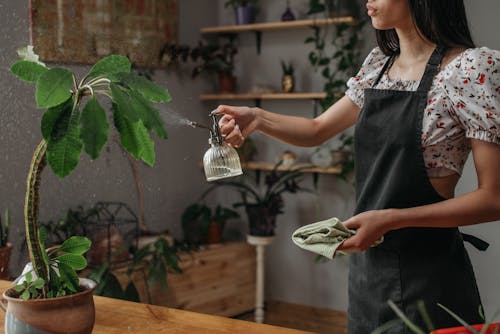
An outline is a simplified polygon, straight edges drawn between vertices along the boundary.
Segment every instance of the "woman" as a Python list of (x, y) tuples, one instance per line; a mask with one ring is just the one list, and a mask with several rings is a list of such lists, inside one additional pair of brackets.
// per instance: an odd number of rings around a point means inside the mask
[[(349, 80), (346, 95), (315, 119), (309, 119), (275, 114), (258, 108), (219, 106), (214, 112), (225, 115), (220, 119), (221, 130), (227, 142), (238, 147), (251, 132), (258, 131), (294, 145), (305, 146), (317, 145), (355, 124), (355, 156), (357, 201), (356, 214), (344, 223), (348, 228), (357, 229), (356, 235), (345, 241), (341, 248), (356, 251), (350, 257), (349, 291), (349, 334), (367, 333), (396, 316), (387, 306), (387, 300), (392, 300), (415, 322), (423, 324), (416, 306), (417, 300), (423, 300), (437, 328), (454, 326), (456, 321), (437, 307), (437, 302), (447, 306), (470, 323), (482, 322), (478, 310), (481, 303), (471, 265), (457, 227), (500, 219), (500, 97), (500, 52), (484, 48), (475, 48), (468, 29), (463, 0), (368, 0), (367, 10), (377, 34), (378, 46), (369, 54), (358, 74)], [(478, 189), (454, 199), (454, 190), (471, 148), (478, 177)], [(369, 247), (382, 236), (386, 239), (380, 246)], [(403, 327), (394, 327), (392, 333), (404, 333)]]

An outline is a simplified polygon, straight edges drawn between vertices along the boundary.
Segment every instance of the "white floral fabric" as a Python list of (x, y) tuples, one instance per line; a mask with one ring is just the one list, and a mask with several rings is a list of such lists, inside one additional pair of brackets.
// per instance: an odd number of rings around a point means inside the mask
[[(471, 150), (470, 138), (500, 144), (500, 51), (493, 50), (485, 47), (468, 49), (459, 54), (450, 62), (435, 76), (428, 95), (427, 105), (424, 112), (422, 130), (422, 149), (427, 172), (430, 177), (441, 177), (456, 173), (461, 174), (466, 160)], [(357, 75), (348, 80), (346, 95), (362, 109), (364, 102), (364, 89), (372, 87), (387, 59), (381, 50), (377, 47), (368, 55)], [(416, 91), (420, 81), (407, 81), (389, 77), (387, 70), (375, 88), (381, 89)]]

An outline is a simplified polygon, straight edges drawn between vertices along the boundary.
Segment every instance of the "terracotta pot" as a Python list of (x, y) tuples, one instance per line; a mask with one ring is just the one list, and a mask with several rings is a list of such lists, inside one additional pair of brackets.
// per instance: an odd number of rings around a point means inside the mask
[(212, 221), (209, 226), (209, 228), (207, 238), (207, 243), (209, 244), (213, 244), (220, 243), (222, 240), (222, 233), (221, 228), (220, 228), (218, 223), (214, 221)]
[(9, 271), (10, 253), (11, 255), (12, 245), (11, 243), (7, 243), (5, 247), (0, 248), (0, 279), (10, 279)]
[(229, 73), (222, 72), (218, 74), (219, 88), (220, 93), (234, 93), (236, 89), (236, 78)]
[(24, 300), (17, 298), (17, 292), (12, 288), (4, 292), (3, 299), (8, 302), (7, 311), (5, 318), (5, 332), (11, 334), (22, 334), (26, 333), (35, 334), (45, 334), (49, 333), (60, 334), (91, 334), (95, 320), (95, 311), (92, 293), (97, 283), (89, 279), (80, 278), (80, 286), (83, 290), (82, 292), (62, 297), (42, 299)]

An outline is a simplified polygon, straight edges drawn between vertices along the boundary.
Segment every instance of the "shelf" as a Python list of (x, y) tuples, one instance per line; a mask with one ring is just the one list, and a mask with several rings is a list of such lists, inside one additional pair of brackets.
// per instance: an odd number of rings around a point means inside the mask
[(322, 99), (326, 98), (326, 93), (323, 92), (319, 93), (283, 93), (261, 94), (204, 94), (200, 95), (200, 100), (206, 101), (211, 100), (264, 100), (262, 99), (271, 100), (287, 100), (310, 99), (314, 100), (317, 99)]
[[(341, 167), (307, 167), (312, 165), (308, 163), (298, 163), (289, 167), (287, 166), (280, 166), (276, 169), (279, 171), (286, 171), (291, 169), (295, 169), (304, 167), (308, 168), (301, 169), (302, 172), (309, 173), (332, 174), (341, 174)], [(247, 162), (242, 164), (242, 168), (245, 170), (268, 171), (275, 169), (275, 164), (264, 162)]]
[(344, 17), (321, 19), (316, 19), (300, 20), (281, 22), (271, 22), (240, 25), (234, 25), (210, 27), (201, 28), (200, 31), (203, 34), (216, 34), (229, 33), (250, 32), (259, 31), (282, 30), (295, 29), (313, 26), (323, 26), (331, 24), (340, 24), (342, 23), (353, 24), (357, 21), (353, 17), (349, 16), (348, 17)]

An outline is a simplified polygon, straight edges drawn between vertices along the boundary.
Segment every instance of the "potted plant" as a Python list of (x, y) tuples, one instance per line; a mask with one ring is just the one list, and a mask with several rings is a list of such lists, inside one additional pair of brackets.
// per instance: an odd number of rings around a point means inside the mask
[(166, 66), (170, 66), (181, 62), (185, 63), (189, 61), (195, 64), (190, 77), (195, 78), (203, 73), (213, 74), (217, 75), (219, 92), (224, 93), (233, 93), (236, 88), (236, 79), (234, 75), (234, 58), (238, 51), (234, 41), (235, 36), (227, 36), (227, 41), (221, 44), (201, 41), (195, 46), (172, 44), (166, 44), (162, 49), (160, 56)]
[(155, 158), (154, 145), (149, 132), (154, 132), (159, 138), (166, 138), (166, 132), (158, 110), (152, 106), (152, 102), (161, 103), (171, 101), (167, 90), (156, 85), (150, 81), (131, 72), (131, 65), (127, 57), (116, 55), (107, 56), (95, 64), (81, 81), (77, 81), (75, 75), (65, 68), (50, 68), (40, 61), (29, 45), (18, 52), (22, 59), (11, 66), (11, 71), (22, 80), (36, 84), (35, 99), (38, 108), (45, 109), (41, 122), (42, 138), (35, 150), (28, 174), (25, 202), (25, 229), (31, 268), (27, 266), (16, 286), (4, 292), (4, 299), (8, 300), (5, 329), (10, 333), (41, 331), (53, 333), (91, 333), (95, 316), (92, 291), (96, 284), (92, 281), (78, 278), (76, 271), (85, 268), (86, 261), (83, 255), (90, 247), (90, 240), (84, 237), (71, 237), (58, 246), (45, 249), (46, 233), (39, 226), (39, 194), (42, 173), (47, 163), (58, 177), (63, 178), (71, 173), (77, 166), (83, 149), (92, 159), (96, 159), (107, 140), (109, 128), (106, 112), (97, 99), (98, 95), (110, 98), (112, 103), (113, 120), (120, 136), (121, 144), (134, 156), (153, 166)]
[(283, 60), (281, 60), (282, 72), (282, 91), (285, 93), (292, 93), (294, 90), (294, 85), (295, 87), (294, 80), (294, 68), (293, 63), (289, 62), (288, 63)]
[(248, 178), (245, 174), (240, 181), (220, 181), (206, 191), (203, 196), (221, 186), (228, 186), (237, 190), (241, 197), (241, 201), (232, 205), (235, 207), (244, 207), (249, 221), (249, 234), (253, 236), (266, 237), (274, 236), (277, 216), (283, 213), (284, 203), (282, 196), (284, 192), (295, 193), (302, 191), (310, 191), (299, 186), (300, 181), (303, 174), (301, 170), (306, 167), (279, 169), (283, 161), (279, 161), (274, 167), (265, 177), (265, 186), (261, 188), (260, 179), (260, 173), (252, 182), (248, 182)]
[(10, 256), (12, 248), (12, 244), (9, 241), (10, 218), (10, 214), (8, 208), (5, 212), (5, 223), (3, 223), (0, 216), (0, 279), (9, 279), (9, 268)]
[(234, 210), (218, 205), (214, 208), (213, 208), (202, 202), (191, 204), (185, 209), (181, 218), (185, 241), (189, 244), (196, 245), (207, 243), (207, 244), (220, 243), (222, 240), (222, 235), (226, 222), (230, 219), (239, 218), (239, 214)]
[(235, 14), (235, 21), (237, 25), (247, 24), (251, 24), (255, 22), (256, 12), (256, 8), (257, 0), (229, 0), (225, 2), (225, 8), (232, 7)]

